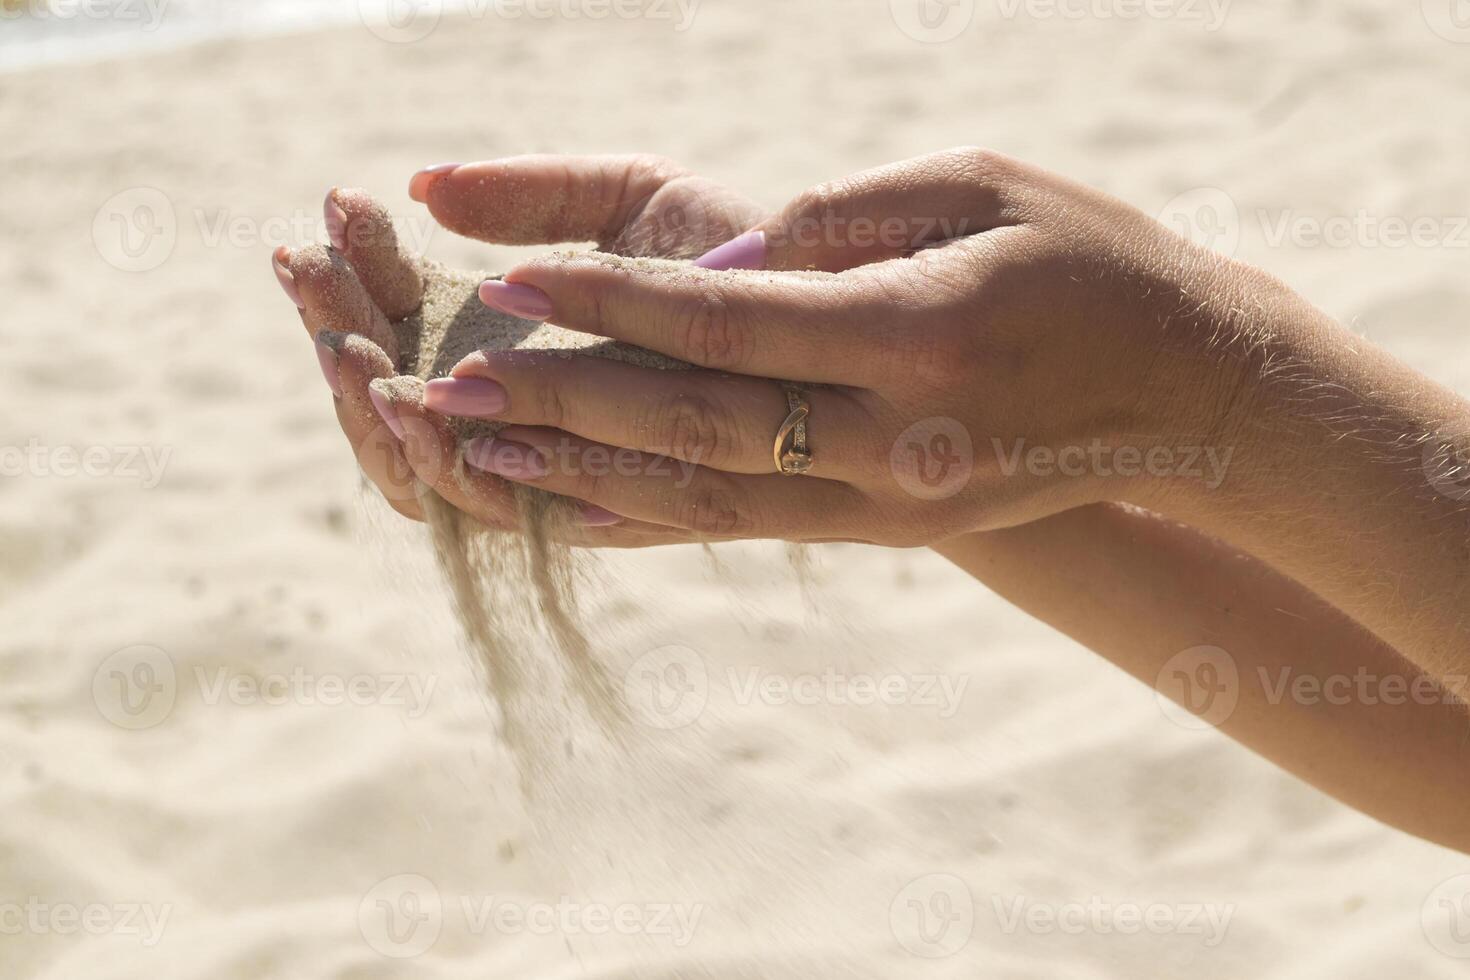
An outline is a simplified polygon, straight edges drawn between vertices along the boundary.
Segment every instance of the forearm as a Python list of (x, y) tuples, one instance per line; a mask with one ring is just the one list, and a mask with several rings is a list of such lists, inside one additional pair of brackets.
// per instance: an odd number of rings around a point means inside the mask
[[(1153, 686), (1179, 653), (1205, 644), (1224, 649), (1236, 665), (1235, 706), (1214, 704), (1209, 716), (1230, 736), (1326, 792), (1386, 823), (1446, 845), (1470, 851), (1470, 830), (1462, 816), (1470, 802), (1470, 757), (1465, 744), (1467, 712), (1415, 667), (1344, 614), (1263, 563), (1178, 523), (1120, 505), (1093, 505), (1011, 529), (957, 537), (936, 549), (1007, 599)], [(1343, 697), (1331, 678), (1369, 678), (1368, 694)], [(1300, 679), (1328, 683), (1326, 694), (1304, 697)], [(1179, 693), (1165, 678), (1164, 693)]]
[(1265, 287), (1258, 307), (1243, 309), (1221, 359), (1235, 362), (1239, 381), (1220, 437), (1234, 453), (1227, 477), (1216, 489), (1186, 481), (1154, 507), (1263, 559), (1352, 616), (1424, 669), (1446, 680), (1470, 673), (1470, 476), (1470, 405), (1336, 324), (1284, 289)]

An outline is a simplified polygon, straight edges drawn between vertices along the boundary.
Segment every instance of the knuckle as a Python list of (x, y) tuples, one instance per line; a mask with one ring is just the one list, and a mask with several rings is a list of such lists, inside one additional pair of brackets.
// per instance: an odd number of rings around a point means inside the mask
[[(919, 548), (933, 545), (946, 536), (938, 531), (935, 522), (918, 519), (915, 515), (903, 515), (892, 513), (882, 523), (882, 528), (875, 543), (894, 548)], [(937, 515), (931, 514), (931, 519)]]
[(404, 500), (397, 500), (390, 496), (386, 496), (385, 499), (391, 508), (401, 516), (413, 521), (422, 523), (425, 519), (417, 503)]
[(1014, 189), (1020, 185), (1021, 168), (1015, 160), (997, 151), (977, 146), (960, 146), (936, 155), (935, 168), (944, 175), (945, 180), (956, 186), (987, 191), (990, 197), (1006, 189)]
[(566, 402), (562, 395), (561, 386), (553, 382), (540, 381), (529, 385), (531, 406), (535, 414), (534, 423), (557, 428), (564, 428), (567, 416)]
[[(630, 157), (610, 158), (603, 167), (603, 179), (601, 183), (601, 203), (606, 213), (615, 214), (626, 211), (630, 218), (642, 212), (659, 188), (671, 180), (680, 172), (680, 168), (667, 158), (654, 154), (637, 154)], [(641, 189), (641, 194), (635, 198), (634, 188)]]
[(565, 488), (556, 491), (580, 500), (596, 503), (606, 500), (609, 486), (605, 478), (601, 473), (593, 472), (589, 468), (572, 464), (563, 464), (559, 473), (557, 466), (552, 465), (551, 470), (554, 477), (559, 477), (561, 482), (565, 483)]
[(845, 194), (845, 189), (841, 181), (834, 180), (824, 182), (813, 186), (800, 193), (793, 201), (789, 209), (791, 215), (804, 218), (820, 217), (831, 213)]
[(679, 316), (675, 331), (675, 346), (679, 356), (686, 361), (712, 368), (737, 371), (745, 364), (749, 356), (748, 332), (732, 311), (728, 300), (716, 290), (706, 290)]
[(635, 155), (627, 171), (630, 175), (639, 177), (654, 183), (665, 183), (685, 173), (684, 168), (670, 158), (659, 154), (644, 153)]
[(700, 534), (738, 537), (748, 535), (754, 525), (747, 503), (740, 498), (740, 494), (728, 486), (707, 486), (694, 491), (681, 499), (677, 520), (679, 524)]
[(969, 173), (977, 175), (993, 173), (1006, 158), (997, 152), (977, 145), (961, 145), (937, 154), (939, 162), (961, 173)]
[(653, 408), (648, 431), (652, 431), (656, 444), (653, 451), (679, 459), (719, 468), (733, 457), (735, 452), (733, 431), (729, 423), (728, 413), (716, 402), (702, 395), (690, 393), (681, 394), (658, 401)]

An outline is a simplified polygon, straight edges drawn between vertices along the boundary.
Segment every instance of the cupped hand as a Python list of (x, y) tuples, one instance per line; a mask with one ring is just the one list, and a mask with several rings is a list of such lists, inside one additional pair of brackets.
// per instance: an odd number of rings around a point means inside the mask
[[(446, 453), (460, 451), (442, 417), (414, 403), (389, 403), (370, 383), (396, 376), (403, 365), (392, 324), (415, 311), (423, 295), (418, 260), (399, 244), (389, 212), (362, 190), (332, 190), (323, 207), (332, 247), (280, 248), (272, 258), (276, 274), (314, 340), (339, 421), (364, 473), (397, 512), (422, 520), (418, 497), (423, 483), (491, 527), (512, 528), (518, 519), (509, 486), (499, 477), (445, 465)], [(647, 156), (525, 156), (491, 162), (431, 167), (414, 176), (409, 191), (448, 230), (486, 242), (521, 245), (593, 241), (607, 254), (692, 259), (764, 216), (753, 203), (662, 158)], [(674, 531), (584, 507), (586, 529), (568, 531), (572, 544), (634, 546), (668, 542)]]
[[(1192, 245), (1124, 203), (1023, 163), (982, 150), (959, 149), (881, 168), (814, 189), (706, 257), (698, 268), (629, 262), (596, 253), (560, 253), (525, 263), (480, 291), (486, 304), (645, 347), (699, 366), (700, 370), (673, 373), (584, 357), (565, 358), (529, 352), (478, 352), (425, 390), (428, 409), (511, 422), (470, 461), (487, 472), (592, 503), (623, 518), (701, 536), (863, 541), (898, 546), (928, 545), (961, 533), (1012, 525), (1099, 500), (1156, 504), (1211, 445), (1224, 440), (1243, 374), (1217, 354), (1240, 339), (1241, 310), (1270, 302), (1275, 288), (1262, 276)], [(787, 392), (773, 378), (796, 382), (809, 404), (810, 472), (796, 477), (777, 474), (773, 440), (789, 409)]]

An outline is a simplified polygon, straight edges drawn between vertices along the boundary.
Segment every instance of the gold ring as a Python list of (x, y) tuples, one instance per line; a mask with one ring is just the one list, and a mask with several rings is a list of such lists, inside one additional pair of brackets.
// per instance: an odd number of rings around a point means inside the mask
[(813, 458), (807, 446), (807, 420), (810, 413), (810, 405), (800, 391), (792, 385), (784, 385), (790, 412), (781, 425), (776, 436), (773, 453), (776, 468), (782, 475), (791, 476), (805, 474), (811, 469)]

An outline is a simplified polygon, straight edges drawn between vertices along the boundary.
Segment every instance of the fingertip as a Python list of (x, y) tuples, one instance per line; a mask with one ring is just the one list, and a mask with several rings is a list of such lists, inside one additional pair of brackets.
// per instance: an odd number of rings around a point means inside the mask
[(335, 397), (341, 399), (343, 392), (340, 375), (340, 367), (336, 351), (318, 338), (313, 343), (324, 379)]
[(291, 253), (289, 271), (303, 301), (303, 305), (314, 333), (324, 329), (365, 335), (395, 361), (398, 354), (397, 339), (383, 311), (369, 292), (358, 271), (341, 253), (322, 245), (312, 245)]
[(385, 495), (384, 498), (390, 507), (401, 516), (418, 523), (426, 523), (426, 518), (417, 500), (397, 500)]
[(413, 175), (409, 182), (408, 193), (411, 199), (418, 203), (427, 204), (430, 189), (437, 179), (458, 169), (462, 164), (456, 163), (441, 163), (424, 168)]
[(386, 383), (384, 379), (377, 379), (370, 383), (368, 390), (371, 403), (382, 421), (399, 441), (403, 440), (405, 431), (399, 417), (391, 396), (386, 389)]
[(450, 369), (449, 376), (455, 378), (485, 377), (488, 364), (486, 351), (480, 350), (465, 356)]
[(333, 187), (325, 196), (323, 208), (325, 225), (329, 240), (334, 248), (340, 251), (346, 251), (348, 247), (348, 215), (337, 199), (338, 187)]
[(298, 309), (304, 309), (305, 305), (293, 274), (290, 269), (292, 254), (290, 249), (282, 244), (273, 252), (272, 259), (273, 270), (282, 289)]
[(478, 298), (487, 307), (514, 317), (534, 321), (545, 321), (553, 315), (553, 305), (550, 296), (538, 287), (523, 283), (512, 283), (501, 280), (485, 280), (478, 288)]
[(579, 519), (582, 526), (592, 528), (612, 527), (623, 523), (624, 517), (604, 508), (590, 503), (581, 503), (579, 510)]
[(757, 229), (739, 236), (713, 249), (694, 261), (694, 266), (711, 271), (756, 270), (764, 268), (768, 247), (767, 235), (764, 230)]
[(398, 321), (412, 313), (422, 301), (423, 283), (419, 262), (401, 247), (391, 213), (366, 190), (333, 188), (324, 205), (326, 224), (334, 247), (348, 258), (363, 287), (390, 321)]

